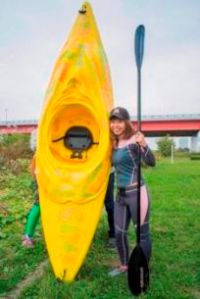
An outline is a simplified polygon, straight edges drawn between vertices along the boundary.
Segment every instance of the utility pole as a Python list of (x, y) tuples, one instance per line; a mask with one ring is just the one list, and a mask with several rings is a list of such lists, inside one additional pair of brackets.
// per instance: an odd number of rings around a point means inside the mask
[(7, 127), (8, 121), (8, 109), (6, 107), (5, 112), (5, 124)]
[(172, 141), (171, 146), (171, 164), (175, 163), (174, 162), (174, 145)]

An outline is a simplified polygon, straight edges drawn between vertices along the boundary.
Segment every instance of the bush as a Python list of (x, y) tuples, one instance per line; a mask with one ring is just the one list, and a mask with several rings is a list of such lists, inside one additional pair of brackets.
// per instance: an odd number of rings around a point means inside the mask
[(190, 155), (190, 159), (193, 160), (200, 160), (200, 152), (191, 152)]
[(13, 174), (19, 174), (24, 168), (26, 163), (23, 162), (23, 159), (30, 159), (33, 153), (32, 152), (30, 148), (29, 142), (30, 136), (26, 134), (15, 134), (11, 135), (2, 135), (0, 139), (0, 169), (4, 171), (7, 167), (11, 169)]
[(157, 142), (158, 148), (162, 156), (167, 157), (171, 155), (171, 151), (172, 145), (175, 150), (175, 144), (173, 140), (168, 136), (170, 135), (166, 135), (165, 137), (160, 138)]
[(187, 151), (176, 150), (175, 153), (175, 157), (180, 158), (189, 158), (190, 157), (190, 153)]

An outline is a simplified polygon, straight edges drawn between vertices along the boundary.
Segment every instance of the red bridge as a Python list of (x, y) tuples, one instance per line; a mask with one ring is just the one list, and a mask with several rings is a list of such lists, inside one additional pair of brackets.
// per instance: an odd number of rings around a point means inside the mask
[[(199, 134), (200, 128), (200, 114), (190, 114), (186, 115), (160, 115), (142, 116), (142, 123), (141, 127), (146, 136), (150, 137), (157, 136), (162, 136), (168, 134), (171, 136), (195, 136)], [(37, 128), (37, 120), (25, 120), (23, 121), (12, 121), (0, 122), (0, 134), (26, 133), (30, 134), (31, 132)], [(133, 116), (132, 121), (135, 126), (138, 124)]]
[(200, 114), (198, 115), (190, 114), (192, 115), (170, 115), (156, 116), (144, 117), (142, 123), (141, 127), (146, 136), (151, 137), (158, 136), (162, 136), (168, 134), (171, 136), (193, 136), (197, 135), (200, 130)]

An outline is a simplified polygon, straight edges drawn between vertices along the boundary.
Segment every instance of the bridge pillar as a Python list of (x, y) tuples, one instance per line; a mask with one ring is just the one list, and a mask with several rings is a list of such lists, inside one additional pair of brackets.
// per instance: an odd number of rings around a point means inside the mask
[(191, 144), (190, 151), (193, 152), (200, 152), (200, 131), (197, 131), (199, 132), (195, 135), (197, 136), (192, 136), (191, 139)]

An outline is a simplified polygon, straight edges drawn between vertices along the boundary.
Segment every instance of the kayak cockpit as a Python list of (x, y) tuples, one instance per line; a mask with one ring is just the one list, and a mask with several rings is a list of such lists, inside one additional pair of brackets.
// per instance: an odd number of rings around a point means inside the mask
[(94, 144), (99, 144), (98, 142), (94, 142), (93, 137), (90, 130), (88, 128), (81, 126), (72, 126), (74, 127), (70, 127), (65, 134), (65, 135), (57, 139), (53, 140), (53, 142), (57, 142), (63, 140), (64, 142), (65, 147), (71, 150), (72, 152), (71, 156), (72, 160), (74, 158), (82, 159), (83, 157), (82, 153), (87, 150)]

